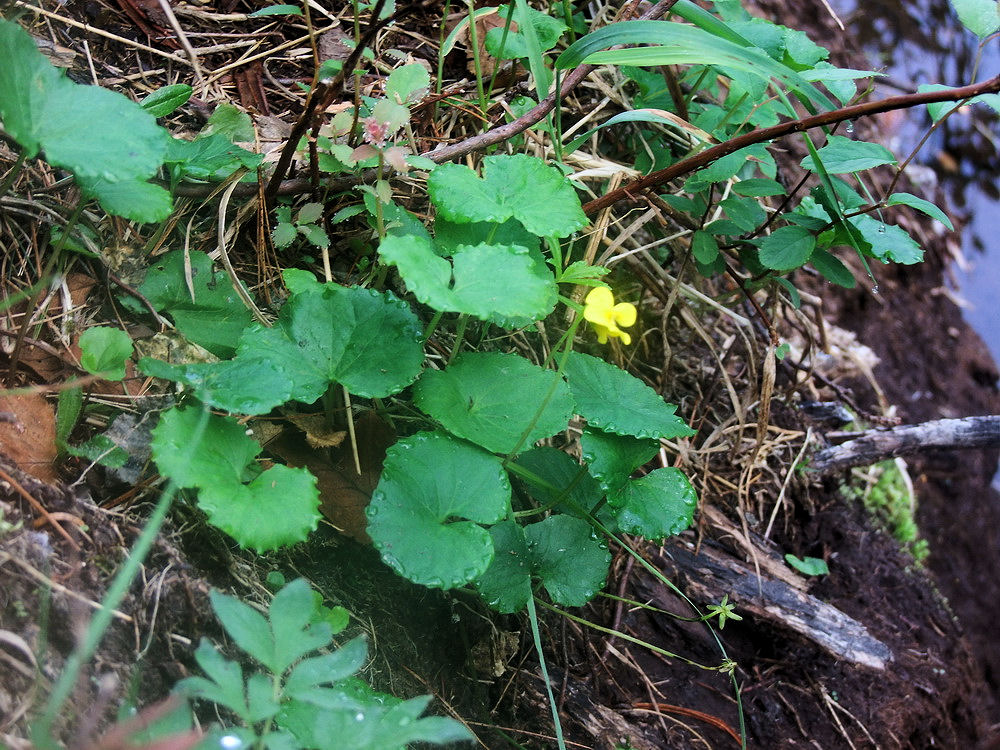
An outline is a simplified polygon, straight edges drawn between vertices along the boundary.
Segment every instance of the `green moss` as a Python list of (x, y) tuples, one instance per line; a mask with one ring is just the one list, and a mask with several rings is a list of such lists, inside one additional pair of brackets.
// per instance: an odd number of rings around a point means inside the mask
[(854, 472), (854, 481), (841, 487), (841, 494), (846, 498), (860, 500), (884, 530), (889, 533), (921, 564), (930, 552), (926, 540), (921, 539), (915, 519), (915, 499), (911, 495), (909, 484), (895, 461), (889, 460), (877, 464), (866, 472)]

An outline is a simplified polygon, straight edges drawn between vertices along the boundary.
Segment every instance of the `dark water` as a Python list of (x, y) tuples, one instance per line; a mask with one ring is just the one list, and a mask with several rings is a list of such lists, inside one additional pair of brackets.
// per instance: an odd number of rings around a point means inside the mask
[[(969, 220), (961, 241), (965, 264), (956, 264), (954, 273), (960, 297), (966, 301), (965, 317), (986, 343), (996, 361), (1000, 362), (1000, 151), (1000, 126), (996, 113), (982, 104), (954, 114), (931, 135), (915, 160), (929, 178), (944, 186), (952, 209)], [(939, 83), (957, 86), (987, 79), (1000, 73), (1000, 40), (993, 39), (980, 54), (978, 37), (963, 28), (946, 0), (834, 0), (832, 4), (848, 29), (848, 34), (871, 58), (874, 70), (882, 66), (888, 77), (881, 80), (876, 95), (886, 96), (913, 91), (922, 83)], [(892, 131), (892, 143), (885, 143), (902, 159), (915, 146), (932, 123), (924, 108), (910, 110)], [(825, 12), (817, 1), (817, 12)]]

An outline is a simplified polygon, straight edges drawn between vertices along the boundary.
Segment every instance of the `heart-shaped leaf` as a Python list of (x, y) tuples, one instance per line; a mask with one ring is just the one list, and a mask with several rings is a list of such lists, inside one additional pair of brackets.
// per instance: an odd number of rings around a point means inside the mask
[(431, 587), (447, 589), (463, 585), (481, 575), (493, 559), (493, 545), (487, 530), (479, 524), (494, 524), (508, 513), (511, 489), (500, 459), (446, 434), (424, 432), (401, 440), (387, 452), (383, 473), (368, 508), (368, 532), (385, 562), (409, 580)]
[(537, 440), (548, 437), (565, 428), (573, 412), (573, 405), (568, 388), (556, 372), (541, 368), (515, 354), (495, 353), (468, 353), (461, 355), (444, 371), (427, 371), (414, 389), (415, 404), (453, 433), (497, 453), (510, 453), (530, 448)]

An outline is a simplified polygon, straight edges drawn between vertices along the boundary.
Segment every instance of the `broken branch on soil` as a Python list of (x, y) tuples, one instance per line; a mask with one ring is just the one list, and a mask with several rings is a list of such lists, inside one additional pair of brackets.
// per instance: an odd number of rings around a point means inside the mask
[(851, 467), (868, 465), (904, 455), (934, 449), (994, 448), (1000, 446), (1000, 415), (937, 420), (914, 425), (907, 425), (888, 430), (870, 430), (853, 440), (820, 451), (813, 456), (808, 469), (817, 474), (824, 474)]
[(777, 139), (798, 132), (894, 110), (911, 108), (919, 105), (950, 101), (964, 101), (983, 94), (1000, 92), (1000, 75), (987, 81), (953, 89), (902, 95), (877, 101), (853, 105), (797, 120), (790, 121), (766, 128), (757, 129), (707, 149), (667, 167), (640, 178), (583, 205), (584, 212), (590, 215), (627, 198), (635, 198), (637, 193), (660, 186), (677, 178), (695, 171), (723, 157), (748, 146)]

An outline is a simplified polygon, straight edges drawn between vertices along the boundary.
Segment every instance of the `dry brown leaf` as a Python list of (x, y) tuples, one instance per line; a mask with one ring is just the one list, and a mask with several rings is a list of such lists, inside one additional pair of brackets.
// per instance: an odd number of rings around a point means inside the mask
[(296, 414), (287, 415), (287, 419), (305, 433), (306, 439), (310, 446), (315, 449), (326, 448), (335, 448), (341, 445), (347, 435), (346, 431), (336, 430), (330, 426), (324, 414)]
[(357, 417), (355, 424), (358, 452), (362, 473), (357, 473), (350, 444), (347, 440), (338, 448), (332, 450), (311, 448), (301, 435), (287, 432), (270, 443), (267, 447), (290, 466), (307, 468), (317, 477), (321, 503), (320, 510), (337, 529), (360, 542), (367, 544), (372, 542), (365, 530), (367, 520), (365, 510), (380, 477), (386, 450), (395, 442), (396, 436), (391, 426), (373, 412), (365, 412)]
[(54, 463), (57, 455), (56, 445), (55, 416), (52, 406), (39, 394), (24, 394), (13, 396), (0, 396), (0, 451), (16, 463), (20, 469), (49, 484), (54, 484), (57, 480)]

